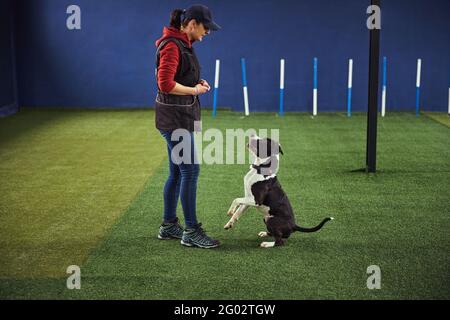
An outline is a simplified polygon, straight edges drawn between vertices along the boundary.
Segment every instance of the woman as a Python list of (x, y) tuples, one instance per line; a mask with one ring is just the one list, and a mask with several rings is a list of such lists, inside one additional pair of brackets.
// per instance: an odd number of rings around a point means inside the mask
[[(198, 96), (210, 91), (210, 87), (207, 81), (200, 79), (200, 66), (192, 46), (195, 41), (200, 41), (211, 31), (219, 30), (220, 28), (212, 19), (211, 12), (207, 7), (200, 5), (195, 5), (186, 10), (178, 9), (171, 12), (170, 27), (164, 27), (163, 35), (156, 43), (157, 48), (156, 71), (158, 90), (155, 108), (156, 126), (166, 140), (169, 159), (169, 175), (164, 188), (164, 219), (158, 234), (158, 239), (181, 239), (181, 243), (186, 246), (195, 246), (205, 248), (217, 247), (220, 242), (207, 236), (196, 216), (196, 194), (199, 166), (195, 158), (195, 151), (193, 133), (196, 121), (200, 121), (200, 104)], [(186, 137), (190, 146), (189, 161), (174, 161), (172, 151), (178, 143), (182, 142)], [(184, 214), (186, 229), (181, 228), (176, 213), (178, 198), (180, 198)], [(180, 139), (174, 136), (176, 141), (172, 141), (172, 133), (177, 129), (185, 129), (188, 135)]]

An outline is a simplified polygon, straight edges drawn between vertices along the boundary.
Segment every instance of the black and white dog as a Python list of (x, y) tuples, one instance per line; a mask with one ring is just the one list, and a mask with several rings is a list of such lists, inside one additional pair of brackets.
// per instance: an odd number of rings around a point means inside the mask
[(276, 176), (279, 168), (279, 154), (283, 152), (279, 143), (268, 138), (260, 138), (256, 135), (252, 135), (247, 146), (250, 151), (256, 157), (244, 179), (244, 185), (245, 197), (241, 198), (237, 198), (233, 201), (227, 214), (232, 217), (224, 227), (226, 229), (230, 229), (233, 225), (247, 209), (251, 206), (255, 207), (264, 214), (264, 221), (267, 227), (267, 232), (263, 231), (258, 234), (261, 237), (271, 236), (276, 240), (273, 242), (262, 242), (260, 246), (265, 248), (283, 245), (285, 240), (295, 231), (306, 232), (314, 232), (320, 230), (326, 222), (334, 219), (331, 217), (325, 218), (320, 224), (312, 228), (304, 228), (296, 225), (293, 210), (286, 194), (283, 190)]

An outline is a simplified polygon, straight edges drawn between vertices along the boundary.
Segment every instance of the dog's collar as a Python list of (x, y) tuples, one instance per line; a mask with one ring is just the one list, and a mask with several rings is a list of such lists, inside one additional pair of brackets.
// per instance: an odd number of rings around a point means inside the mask
[[(271, 157), (269, 157), (262, 160), (266, 160), (266, 161), (258, 165), (252, 164), (252, 168), (256, 170), (258, 175), (259, 174), (262, 175), (261, 171), (263, 167), (264, 168), (269, 168), (271, 165), (272, 160)], [(272, 174), (270, 175), (264, 175), (263, 174), (264, 178), (271, 176), (273, 176), (276, 174)]]
[(261, 164), (260, 165), (265, 163), (268, 162), (270, 163), (271, 157), (270, 155), (269, 157), (263, 158), (258, 158), (261, 160)]

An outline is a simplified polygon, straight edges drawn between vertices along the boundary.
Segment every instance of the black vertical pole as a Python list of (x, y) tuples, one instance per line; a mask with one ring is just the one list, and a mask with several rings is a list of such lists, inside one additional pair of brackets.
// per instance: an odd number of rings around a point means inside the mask
[[(377, 131), (377, 112), (378, 100), (379, 78), (380, 43), (380, 29), (371, 29), (370, 32), (369, 77), (369, 84), (367, 128), (366, 164), (366, 172), (376, 172), (376, 153)], [(380, 7), (380, 0), (371, 0), (371, 4)]]

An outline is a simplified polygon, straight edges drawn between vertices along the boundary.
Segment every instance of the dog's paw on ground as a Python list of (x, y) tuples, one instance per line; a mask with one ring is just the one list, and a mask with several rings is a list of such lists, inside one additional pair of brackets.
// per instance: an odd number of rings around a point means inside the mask
[(268, 248), (273, 247), (275, 246), (275, 242), (262, 242), (260, 245), (260, 247), (264, 248)]

